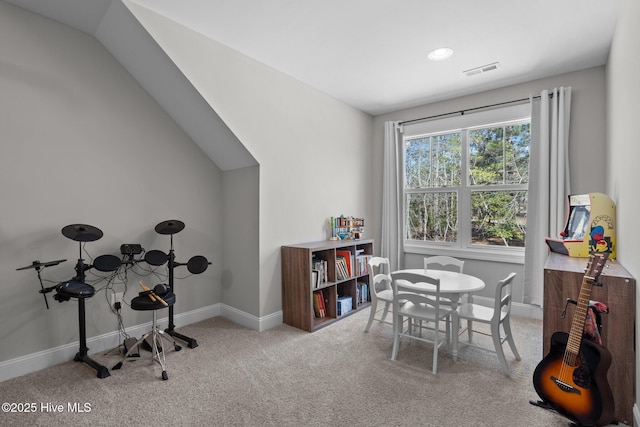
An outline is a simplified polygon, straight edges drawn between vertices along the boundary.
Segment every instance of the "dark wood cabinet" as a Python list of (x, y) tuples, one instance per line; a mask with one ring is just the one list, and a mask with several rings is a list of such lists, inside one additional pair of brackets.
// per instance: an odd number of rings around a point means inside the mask
[[(345, 316), (369, 306), (371, 300), (368, 292), (369, 280), (366, 259), (373, 255), (373, 240), (330, 241), (332, 240), (282, 246), (281, 251), (283, 321), (287, 324), (311, 332), (335, 322)], [(349, 271), (347, 275), (341, 274), (338, 263), (339, 257), (348, 257)], [(322, 315), (318, 316), (313, 306), (320, 298), (324, 306)], [(347, 298), (349, 311), (337, 306)], [(324, 270), (318, 273), (314, 266), (319, 263), (324, 265)]]
[[(612, 361), (607, 377), (613, 393), (615, 406), (615, 419), (628, 425), (633, 425), (634, 386), (635, 376), (635, 291), (636, 281), (617, 260), (609, 260), (599, 279), (602, 286), (593, 286), (590, 300), (599, 301), (607, 305), (609, 313), (603, 314), (601, 334), (604, 346), (609, 350), (612, 356)], [(543, 356), (549, 352), (551, 334), (557, 331), (570, 332), (575, 306), (569, 303), (565, 318), (561, 316), (568, 298), (577, 300), (589, 258), (575, 258), (556, 253), (550, 253), (545, 265), (544, 278)]]

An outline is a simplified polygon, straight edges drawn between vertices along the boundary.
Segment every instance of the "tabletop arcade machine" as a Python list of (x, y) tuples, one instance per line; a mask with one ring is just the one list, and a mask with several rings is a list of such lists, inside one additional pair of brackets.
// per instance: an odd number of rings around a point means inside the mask
[(616, 208), (614, 203), (607, 195), (600, 193), (590, 193), (586, 194), (568, 196), (568, 217), (565, 227), (558, 238), (549, 237), (545, 239), (550, 251), (574, 257), (587, 257), (594, 253), (608, 253), (610, 258), (616, 258), (616, 233), (615, 222)]

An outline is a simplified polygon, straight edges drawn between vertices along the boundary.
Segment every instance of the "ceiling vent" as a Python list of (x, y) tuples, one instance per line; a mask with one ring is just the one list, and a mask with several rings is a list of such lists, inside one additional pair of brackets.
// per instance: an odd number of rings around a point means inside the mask
[(496, 70), (500, 68), (500, 66), (499, 62), (489, 64), (485, 65), (464, 71), (462, 72), (468, 77)]

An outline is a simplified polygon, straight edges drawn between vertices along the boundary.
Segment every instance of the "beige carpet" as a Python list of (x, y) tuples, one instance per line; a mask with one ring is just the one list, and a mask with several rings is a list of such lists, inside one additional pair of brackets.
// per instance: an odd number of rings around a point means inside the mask
[[(169, 379), (162, 382), (160, 365), (151, 362), (150, 352), (142, 351), (141, 358), (126, 362), (120, 371), (111, 369), (121, 358), (116, 350), (91, 357), (110, 368), (110, 378), (98, 379), (91, 367), (73, 361), (0, 383), (2, 402), (36, 403), (36, 413), (0, 413), (0, 425), (16, 426), (29, 425), (130, 425), (302, 426), (331, 425), (366, 426), (566, 426), (568, 421), (558, 415), (533, 406), (528, 401), (537, 398), (531, 380), (533, 370), (541, 358), (541, 322), (515, 318), (513, 324), (515, 339), (522, 357), (520, 363), (506, 350), (514, 372), (511, 378), (502, 374), (495, 354), (462, 345), (458, 362), (453, 363), (446, 347), (440, 351), (438, 375), (431, 374), (431, 347), (425, 343), (403, 340), (397, 362), (389, 359), (392, 343), (391, 326), (375, 322), (369, 333), (362, 333), (369, 312), (368, 308), (312, 334), (285, 325), (260, 333), (246, 329), (220, 317), (180, 328), (179, 332), (197, 339), (199, 347), (176, 352), (170, 347), (166, 352)], [(62, 405), (62, 412), (43, 411), (47, 404)], [(85, 409), (82, 413), (69, 411), (69, 404)]]

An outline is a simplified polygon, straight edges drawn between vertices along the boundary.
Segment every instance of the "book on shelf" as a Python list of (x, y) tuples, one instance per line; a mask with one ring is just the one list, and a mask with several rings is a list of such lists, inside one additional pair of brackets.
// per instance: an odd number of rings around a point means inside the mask
[(337, 280), (347, 280), (350, 276), (347, 265), (346, 260), (341, 256), (336, 256), (336, 276)]
[(319, 294), (315, 293), (313, 295), (313, 304), (315, 316), (317, 318), (321, 317), (320, 305), (317, 296)]
[[(328, 274), (327, 261), (319, 258), (314, 257), (312, 260), (312, 270), (318, 271), (318, 282), (317, 280), (318, 285), (313, 287), (317, 287), (324, 283), (328, 283)], [(311, 282), (314, 283), (316, 282)]]
[(369, 288), (367, 283), (363, 282), (358, 282), (356, 288), (356, 298), (357, 304), (360, 304), (367, 303), (369, 299)]
[(347, 296), (342, 296), (344, 297), (338, 297), (337, 302), (337, 316), (341, 316), (351, 311), (352, 311), (352, 298)]
[(350, 251), (346, 250), (336, 250), (336, 258), (341, 258), (345, 260), (346, 264), (347, 277), (351, 277), (353, 273), (352, 265), (354, 264), (353, 259), (353, 255)]
[(357, 276), (367, 275), (368, 273), (368, 263), (369, 261), (372, 257), (372, 255), (362, 254), (357, 254), (356, 257), (356, 268)]
[(314, 309), (315, 317), (318, 318), (322, 318), (326, 317), (326, 308), (323, 295), (321, 291), (317, 292), (314, 292), (313, 295), (314, 305)]

